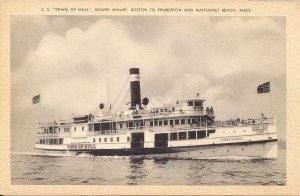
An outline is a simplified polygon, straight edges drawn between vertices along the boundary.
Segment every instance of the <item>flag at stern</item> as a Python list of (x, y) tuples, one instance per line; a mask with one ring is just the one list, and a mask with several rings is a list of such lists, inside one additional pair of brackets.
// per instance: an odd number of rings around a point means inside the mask
[(269, 93), (270, 91), (270, 82), (265, 82), (267, 83), (264, 83), (258, 86), (257, 89), (257, 93), (260, 94), (265, 93)]
[(40, 94), (35, 96), (32, 98), (32, 104), (36, 104), (40, 103)]

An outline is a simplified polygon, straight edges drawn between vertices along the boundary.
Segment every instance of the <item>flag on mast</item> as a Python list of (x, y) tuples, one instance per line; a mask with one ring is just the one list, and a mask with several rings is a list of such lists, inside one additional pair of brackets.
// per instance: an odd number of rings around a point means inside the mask
[(40, 94), (35, 96), (32, 98), (32, 104), (36, 104), (40, 103)]
[(265, 82), (267, 83), (264, 83), (258, 86), (257, 89), (257, 93), (260, 94), (265, 93), (269, 93), (270, 91), (270, 82)]

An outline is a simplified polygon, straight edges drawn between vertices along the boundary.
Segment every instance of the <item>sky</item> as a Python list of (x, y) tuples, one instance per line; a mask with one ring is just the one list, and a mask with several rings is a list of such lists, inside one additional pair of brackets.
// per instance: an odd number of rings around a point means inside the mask
[[(286, 48), (285, 17), (219, 17), (191, 16), (187, 17), (177, 16), (11, 16), (11, 117), (12, 151), (30, 151), (34, 144), (34, 135), (39, 121), (52, 121), (60, 119), (69, 119), (75, 115), (97, 113), (99, 104), (114, 104), (111, 108), (115, 111), (126, 108), (126, 103), (130, 100), (129, 96), (128, 69), (132, 67), (140, 67), (142, 98), (147, 96), (150, 100), (149, 107), (173, 103), (184, 98), (194, 97), (198, 92), (205, 101), (205, 106), (213, 106), (218, 121), (234, 118), (259, 118), (263, 112), (267, 117), (276, 116), (278, 127), (278, 133), (281, 140), (285, 140), (286, 68)], [(256, 94), (257, 85), (271, 81), (271, 93), (265, 94)], [(41, 103), (32, 105), (32, 97), (41, 94)]]

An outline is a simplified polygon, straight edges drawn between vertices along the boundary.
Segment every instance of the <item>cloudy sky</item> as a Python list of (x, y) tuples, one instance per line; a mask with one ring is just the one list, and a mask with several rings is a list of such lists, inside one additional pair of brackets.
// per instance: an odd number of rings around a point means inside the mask
[[(202, 17), (132, 16), (13, 16), (11, 24), (11, 80), (12, 90), (11, 94), (12, 122), (12, 150), (19, 151), (31, 149), (34, 142), (33, 133), (39, 121), (50, 121), (69, 118), (74, 115), (93, 113), (97, 112), (98, 105), (102, 102), (107, 105), (107, 100), (114, 104), (113, 110), (125, 109), (124, 104), (129, 101), (127, 78), (129, 67), (139, 67), (141, 74), (142, 97), (149, 97), (151, 106), (158, 106), (162, 104), (174, 103), (178, 99), (192, 97), (199, 92), (201, 98), (206, 99), (207, 106), (213, 106), (216, 113), (217, 119), (259, 117), (262, 111), (266, 116), (277, 115), (279, 136), (284, 140), (285, 130), (285, 83), (286, 76), (285, 17)], [(267, 81), (271, 81), (272, 93), (259, 95), (256, 92), (256, 86)], [(41, 104), (32, 105), (31, 101), (33, 96), (41, 93)]]

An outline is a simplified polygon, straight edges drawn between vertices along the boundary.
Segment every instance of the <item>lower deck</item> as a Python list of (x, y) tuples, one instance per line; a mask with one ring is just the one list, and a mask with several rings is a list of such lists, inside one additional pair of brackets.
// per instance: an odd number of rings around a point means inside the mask
[[(213, 146), (243, 144), (252, 144), (277, 140), (276, 126), (269, 126), (266, 130), (255, 129), (251, 126), (238, 126), (236, 127), (225, 127), (202, 129), (179, 130), (175, 131), (173, 130), (157, 131), (149, 129), (144, 131), (139, 130), (123, 133), (119, 133), (108, 135), (99, 135), (76, 137), (67, 137), (60, 140), (61, 138), (49, 138), (45, 140), (48, 141), (53, 140), (51, 144), (46, 142), (38, 142), (35, 147), (39, 149), (49, 150), (64, 151), (89, 152), (95, 152), (99, 155), (103, 154), (104, 155), (120, 155), (152, 153), (164, 154), (173, 149)], [(54, 139), (57, 141), (53, 142)]]

